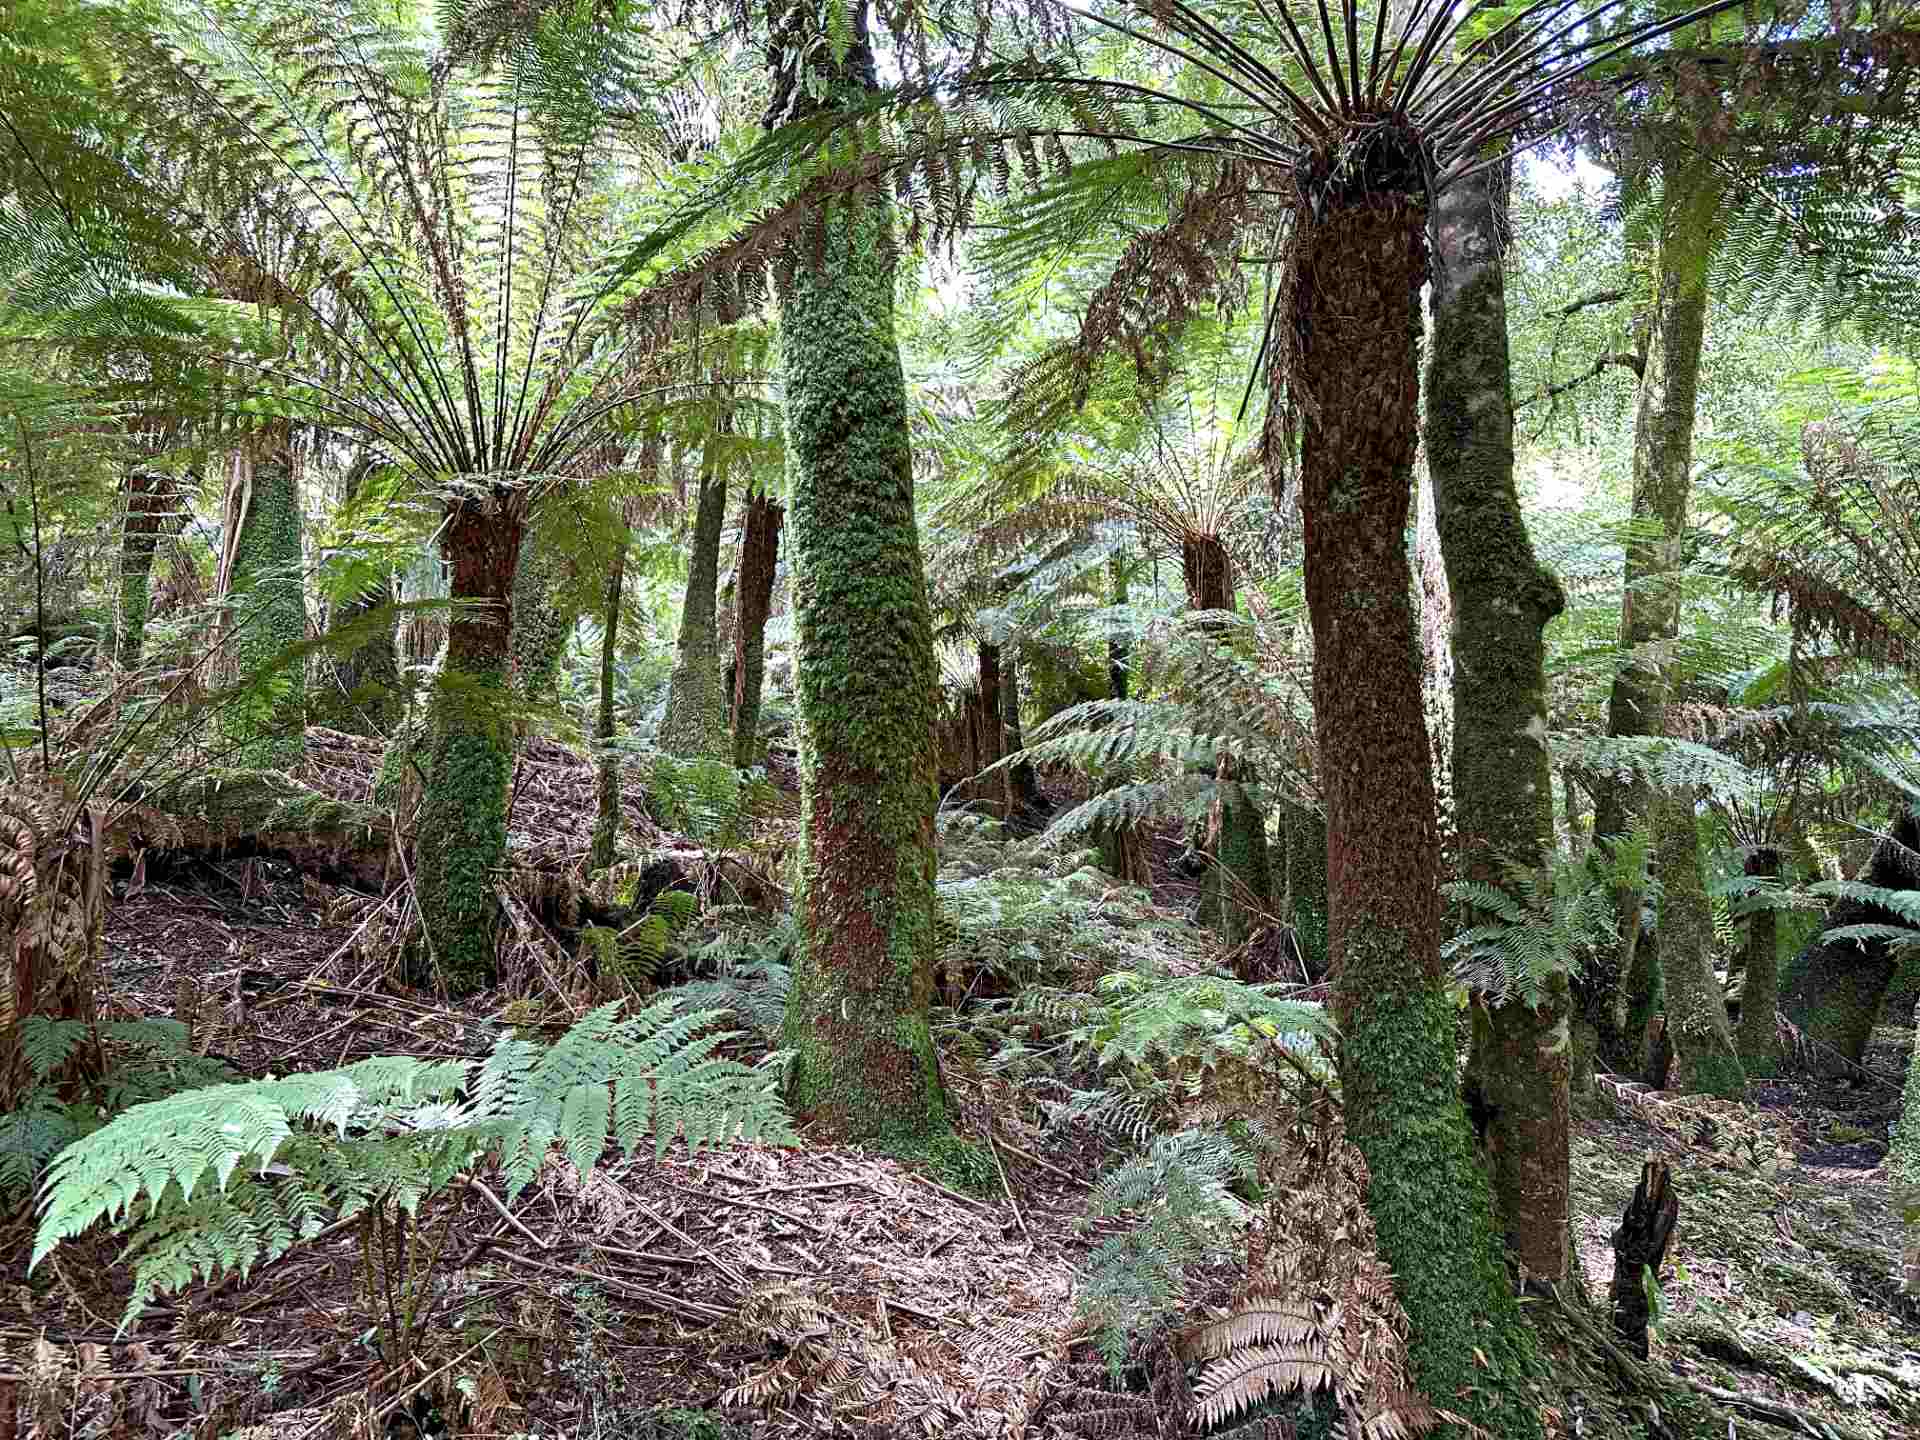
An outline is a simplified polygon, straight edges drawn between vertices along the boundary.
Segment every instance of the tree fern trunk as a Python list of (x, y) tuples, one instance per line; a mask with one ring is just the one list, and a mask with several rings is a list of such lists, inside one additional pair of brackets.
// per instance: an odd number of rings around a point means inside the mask
[[(1545, 625), (1566, 605), (1562, 588), (1535, 556), (1515, 490), (1510, 368), (1499, 221), (1508, 186), (1504, 169), (1492, 169), (1454, 186), (1440, 198), (1434, 218), (1433, 353), (1427, 374), (1427, 451), (1438, 533), (1451, 597), (1452, 764), (1456, 861), (1461, 877), (1504, 886), (1508, 861), (1537, 869), (1553, 851), (1552, 778), (1546, 743)], [(1473, 1075), (1489, 1117), (1484, 1132), (1496, 1206), (1508, 1245), (1529, 1276), (1555, 1285), (1567, 1278), (1571, 1252), (1569, 983), (1564, 973), (1545, 978), (1538, 1007), (1515, 1000), (1479, 1005)]]
[(594, 734), (598, 745), (598, 812), (589, 855), (589, 870), (601, 870), (614, 863), (621, 820), (621, 794), (620, 765), (611, 747), (616, 731), (615, 674), (624, 577), (630, 537), (623, 524), (621, 538), (615, 547), (609, 570), (603, 614), (598, 707)]
[(717, 648), (716, 618), (719, 556), (727, 502), (727, 481), (725, 467), (709, 462), (702, 467), (682, 620), (659, 740), (661, 751), (684, 758), (718, 758), (733, 753), (727, 742), (727, 709)]
[(785, 516), (784, 506), (763, 494), (753, 495), (746, 510), (739, 566), (738, 603), (734, 633), (735, 676), (731, 718), (736, 766), (744, 769), (761, 762), (765, 755), (759, 740), (759, 717), (764, 676), (765, 628), (770, 615), (777, 570), (780, 535)]
[[(916, 517), (906, 389), (893, 320), (895, 249), (884, 194), (869, 194), (860, 206), (828, 215), (775, 266), (791, 488), (790, 517), (801, 739), (801, 839), (795, 909), (799, 933), (783, 1038), (796, 1053), (790, 1091), (797, 1110), (819, 1116), (834, 1131), (903, 1154), (952, 1155), (956, 1144), (927, 1017), (934, 986), (935, 767), (933, 707), (938, 674)], [(773, 123), (820, 108), (857, 103), (876, 86), (862, 6), (844, 51), (821, 34), (812, 4), (796, 0), (775, 18)]]
[(528, 701), (542, 701), (554, 695), (560, 662), (576, 617), (563, 609), (558, 602), (561, 583), (561, 560), (546, 544), (529, 536), (522, 544), (513, 579), (513, 620), (510, 639), (511, 674), (521, 696)]
[(180, 503), (172, 477), (138, 468), (129, 471), (127, 479), (127, 506), (122, 539), (118, 604), (115, 619), (113, 658), (116, 666), (127, 671), (138, 667), (142, 659), (145, 630), (151, 611), (151, 574), (159, 542)]
[[(1199, 910), (1200, 922), (1218, 931), (1227, 947), (1240, 946), (1273, 910), (1271, 876), (1264, 816), (1247, 788), (1256, 779), (1251, 768), (1223, 756), (1214, 765), (1219, 798), (1219, 827), (1211, 862), (1203, 879)], [(1232, 561), (1224, 543), (1216, 536), (1189, 534), (1182, 541), (1183, 576), (1190, 610), (1233, 612), (1236, 602)]]
[(234, 547), (230, 595), (235, 603), (233, 646), (245, 692), (221, 710), (222, 729), (231, 745), (230, 762), (240, 768), (291, 769), (305, 757), (305, 657), (288, 653), (306, 639), (300, 507), (290, 451), (283, 440), (255, 464), (249, 500)]
[(1306, 591), (1314, 636), (1314, 721), (1329, 824), (1330, 945), (1346, 1121), (1371, 1173), (1368, 1206), (1410, 1322), (1409, 1356), (1421, 1390), (1498, 1436), (1536, 1436), (1540, 1422), (1519, 1381), (1534, 1365), (1533, 1343), (1503, 1274), (1487, 1182), (1474, 1161), (1472, 1132), (1455, 1082), (1455, 1025), (1442, 985), (1437, 902), (1438, 834), (1406, 544), (1417, 421), (1417, 292), (1425, 270), (1425, 216), (1413, 199), (1391, 192), (1356, 195), (1360, 180), (1328, 181), (1302, 216), (1290, 269), (1288, 400), (1300, 414)]
[(414, 846), (414, 872), (429, 961), (449, 990), (459, 994), (488, 986), (495, 976), (498, 914), (494, 883), (506, 853), (508, 790), (512, 767), (511, 699), (508, 680), (514, 585), (525, 528), (524, 495), (513, 492), (462, 500), (450, 509), (443, 532), (453, 604), (443, 667), (438, 677), (428, 716), (428, 783), (421, 802)]

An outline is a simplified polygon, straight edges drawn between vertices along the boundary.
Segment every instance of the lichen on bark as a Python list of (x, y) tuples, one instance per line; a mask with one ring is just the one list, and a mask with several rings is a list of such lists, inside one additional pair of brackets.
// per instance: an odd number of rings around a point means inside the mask
[(290, 653), (306, 639), (300, 508), (291, 455), (282, 444), (254, 464), (248, 504), (234, 545), (230, 597), (233, 602), (233, 649), (245, 691), (220, 710), (221, 727), (229, 746), (226, 761), (239, 768), (287, 769), (300, 765), (305, 753), (305, 656)]
[[(874, 195), (828, 215), (775, 267), (790, 483), (789, 518), (801, 739), (801, 829), (795, 909), (799, 933), (783, 1035), (793, 1054), (791, 1102), (842, 1134), (902, 1154), (942, 1157), (956, 1145), (927, 1017), (934, 986), (935, 898), (933, 705), (938, 673), (915, 512), (906, 389), (893, 322), (895, 256), (888, 206)], [(843, 59), (819, 34), (811, 6), (794, 4), (777, 30), (774, 119), (860, 100), (875, 84), (863, 10)]]
[(1690, 791), (1663, 793), (1656, 805), (1657, 838), (1654, 863), (1662, 882), (1658, 927), (1660, 961), (1665, 987), (1666, 1036), (1674, 1056), (1667, 1087), (1682, 1093), (1735, 1097), (1744, 1091), (1746, 1079), (1731, 1033), (1724, 993), (1712, 967), (1713, 929), (1710, 904), (1702, 880), (1694, 800)]

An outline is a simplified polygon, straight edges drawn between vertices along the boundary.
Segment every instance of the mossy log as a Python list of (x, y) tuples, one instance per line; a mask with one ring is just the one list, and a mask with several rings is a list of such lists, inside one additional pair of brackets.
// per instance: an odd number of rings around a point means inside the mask
[(207, 774), (154, 792), (114, 824), (108, 836), (109, 856), (116, 865), (130, 862), (142, 851), (171, 861), (197, 857), (212, 859), (261, 858), (283, 862), (318, 880), (376, 894), (385, 893), (403, 877), (400, 867), (390, 862), (391, 832), (387, 815), (380, 810), (335, 799), (269, 770), (235, 770)]

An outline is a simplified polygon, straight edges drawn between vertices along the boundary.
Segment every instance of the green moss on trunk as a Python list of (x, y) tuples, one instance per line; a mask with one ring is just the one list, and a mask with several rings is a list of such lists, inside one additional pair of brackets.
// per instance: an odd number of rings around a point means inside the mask
[(1418, 289), (1425, 276), (1425, 215), (1418, 196), (1377, 192), (1360, 198), (1330, 185), (1312, 198), (1323, 213), (1303, 225), (1292, 267), (1292, 312), (1280, 318), (1296, 343), (1285, 400), (1299, 414), (1306, 590), (1314, 637), (1314, 720), (1328, 821), (1330, 945), (1346, 1125), (1370, 1168), (1368, 1207), (1410, 1323), (1409, 1355), (1422, 1391), (1496, 1436), (1531, 1437), (1541, 1434), (1539, 1410), (1527, 1388), (1537, 1365), (1532, 1340), (1503, 1272), (1487, 1180), (1474, 1162), (1472, 1133), (1455, 1081), (1455, 1018), (1442, 990), (1437, 891), (1439, 840), (1406, 548), (1418, 404)]
[[(777, 283), (790, 480), (789, 518), (801, 732), (801, 835), (795, 908), (799, 932), (783, 1040), (796, 1052), (790, 1092), (794, 1105), (842, 1134), (902, 1154), (937, 1154), (955, 1144), (927, 1017), (934, 986), (935, 766), (932, 710), (938, 674), (915, 512), (906, 389), (893, 322), (894, 255), (888, 206), (872, 197), (857, 209), (835, 211), (780, 263)], [(815, 30), (811, 6), (794, 5), (781, 28), (774, 114), (856, 100), (873, 87), (872, 58), (861, 23), (841, 64)], [(798, 83), (800, 66), (811, 70), (812, 87)]]
[(522, 546), (513, 579), (511, 642), (512, 676), (523, 698), (536, 701), (552, 696), (557, 682), (558, 670), (575, 617), (560, 606), (561, 561), (548, 547), (548, 542), (528, 537)]
[(765, 628), (770, 615), (777, 568), (780, 535), (785, 516), (784, 506), (764, 495), (754, 495), (747, 506), (739, 562), (739, 600), (734, 629), (734, 683), (731, 720), (735, 765), (747, 769), (765, 759), (758, 731), (765, 661)]
[(290, 653), (306, 639), (306, 615), (302, 579), (301, 516), (291, 456), (280, 448), (255, 464), (249, 500), (233, 553), (231, 595), (234, 605), (234, 650), (246, 692), (220, 710), (222, 731), (231, 745), (229, 761), (242, 768), (291, 769), (304, 760), (305, 697), (304, 656)]
[(702, 472), (689, 561), (689, 572), (674, 666), (670, 677), (665, 716), (660, 727), (659, 746), (666, 753), (687, 759), (730, 757), (726, 702), (716, 636), (717, 589), (720, 545), (727, 500), (727, 483), (724, 470), (710, 464)]
[[(1778, 912), (1770, 907), (1753, 911), (1747, 919), (1743, 985), (1737, 1047), (1745, 1071), (1750, 1078), (1776, 1075), (1779, 1068), (1777, 1029), (1778, 987)], [(1763, 879), (1778, 879), (1782, 858), (1777, 850), (1761, 846), (1747, 856), (1744, 867), (1746, 875)]]
[(523, 492), (508, 491), (494, 496), (463, 500), (451, 509), (442, 536), (450, 564), (453, 606), (445, 662), (431, 697), (427, 725), (427, 773), (432, 777), (422, 796), (413, 849), (416, 888), (430, 962), (449, 991), (464, 993), (492, 984), (496, 969), (498, 908), (493, 886), (506, 852), (508, 788), (512, 769), (512, 700), (508, 679), (513, 587), (524, 530)]
[[(1504, 170), (1490, 168), (1443, 194), (1433, 220), (1438, 260), (1433, 278), (1434, 344), (1427, 376), (1427, 447), (1437, 529), (1452, 603), (1452, 787), (1457, 869), (1463, 878), (1504, 885), (1506, 864), (1540, 867), (1554, 846), (1547, 732), (1544, 628), (1566, 606), (1562, 588), (1536, 558), (1514, 487), (1509, 355), (1499, 225), (1507, 187)], [(1489, 1115), (1484, 1134), (1500, 1227), (1517, 1261), (1531, 1278), (1556, 1284), (1567, 1278), (1571, 1252), (1570, 1110), (1571, 994), (1567, 975), (1546, 977), (1537, 1006), (1512, 997), (1481, 1006), (1474, 1070)]]
[(1659, 915), (1659, 951), (1665, 986), (1666, 1035), (1674, 1054), (1668, 1087), (1682, 1093), (1734, 1097), (1744, 1092), (1746, 1079), (1731, 1033), (1723, 990), (1712, 968), (1713, 929), (1711, 907), (1702, 882), (1694, 802), (1690, 792), (1663, 795), (1655, 812), (1659, 835), (1654, 860), (1663, 884)]

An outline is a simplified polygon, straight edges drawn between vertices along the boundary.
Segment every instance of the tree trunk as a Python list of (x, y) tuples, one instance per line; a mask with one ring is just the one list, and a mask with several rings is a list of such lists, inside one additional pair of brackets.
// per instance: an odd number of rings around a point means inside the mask
[[(1437, 528), (1453, 610), (1451, 629), (1452, 763), (1456, 864), (1461, 877), (1502, 887), (1509, 862), (1535, 869), (1549, 862), (1553, 848), (1552, 775), (1546, 745), (1545, 626), (1566, 606), (1563, 590), (1535, 556), (1515, 491), (1510, 371), (1499, 221), (1508, 185), (1504, 166), (1455, 185), (1440, 198), (1434, 218), (1433, 353), (1427, 376), (1427, 451)], [(1542, 978), (1538, 1006), (1512, 996), (1478, 1000), (1472, 1077), (1488, 1119), (1483, 1133), (1498, 1216), (1508, 1245), (1527, 1278), (1558, 1285), (1568, 1276), (1571, 1252), (1570, 1111), (1570, 987), (1565, 972)]]
[[(1792, 964), (1785, 988), (1783, 1010), (1802, 1031), (1810, 1064), (1816, 1073), (1832, 1079), (1855, 1079), (1898, 963), (1885, 942), (1817, 941)], [(1903, 809), (1877, 844), (1860, 879), (1866, 884), (1887, 889), (1920, 890), (1920, 821), (1911, 808)], [(1830, 909), (1824, 929), (1867, 923), (1894, 924), (1900, 921), (1882, 908), (1844, 899)]]
[[(1709, 164), (1696, 160), (1669, 165), (1657, 256), (1655, 294), (1637, 404), (1633, 458), (1633, 520), (1660, 526), (1657, 537), (1632, 539), (1626, 547), (1620, 641), (1624, 652), (1677, 635), (1689, 518), (1693, 437), (1707, 305), (1707, 269), (1714, 249), (1710, 241), (1724, 184)], [(1640, 1036), (1617, 1025), (1619, 980), (1651, 968), (1634, 957), (1644, 896), (1630, 891), (1619, 900), (1621, 954), (1610, 964), (1599, 964), (1579, 988), (1582, 1011), (1599, 1028), (1604, 1059), (1625, 1069)], [(1609, 697), (1610, 736), (1661, 736), (1671, 680), (1644, 658), (1633, 658), (1618, 668)], [(1656, 808), (1646, 785), (1606, 786), (1596, 798), (1594, 837), (1623, 835)], [(1692, 991), (1705, 958), (1676, 950), (1670, 938), (1660, 946), (1661, 964), (1677, 964), (1690, 972), (1682, 987)], [(1677, 840), (1664, 853), (1679, 861), (1688, 853)]]
[[(1002, 709), (1000, 647), (983, 639), (977, 645), (978, 677), (978, 734), (975, 749), (976, 773), (997, 763), (1007, 752)], [(1012, 807), (1011, 778), (1002, 769), (984, 782), (985, 797), (994, 805), (1001, 821), (1011, 820)]]
[(1613, 1328), (1625, 1341), (1628, 1349), (1643, 1361), (1649, 1358), (1649, 1326), (1651, 1311), (1647, 1287), (1649, 1278), (1657, 1287), (1677, 1221), (1679, 1204), (1669, 1168), (1664, 1161), (1648, 1161), (1620, 1224), (1611, 1239), (1616, 1261), (1610, 1289)]
[(1302, 213), (1290, 312), (1279, 319), (1293, 339), (1284, 399), (1299, 414), (1306, 593), (1314, 634), (1314, 721), (1328, 819), (1330, 951), (1346, 1121), (1371, 1175), (1367, 1203), (1410, 1324), (1409, 1356), (1420, 1389), (1495, 1435), (1538, 1436), (1541, 1424), (1520, 1383), (1536, 1363), (1532, 1341), (1503, 1271), (1487, 1182), (1474, 1160), (1473, 1135), (1455, 1080), (1455, 1022), (1442, 985), (1437, 904), (1438, 833), (1406, 548), (1418, 406), (1418, 290), (1425, 272), (1425, 216), (1414, 199), (1387, 191), (1357, 198), (1329, 184)]
[(522, 544), (513, 579), (513, 618), (510, 638), (511, 676), (522, 698), (536, 702), (551, 698), (556, 688), (559, 666), (576, 617), (557, 604), (562, 582), (562, 562), (550, 547), (553, 542), (528, 536)]
[(624, 578), (630, 535), (623, 521), (621, 537), (610, 562), (604, 607), (599, 684), (600, 689), (596, 721), (598, 814), (590, 848), (589, 871), (598, 871), (613, 864), (617, 851), (621, 817), (621, 790), (620, 765), (611, 745), (616, 733), (615, 675)]
[(1310, 977), (1318, 982), (1328, 974), (1328, 836), (1325, 816), (1307, 806), (1283, 799), (1277, 806), (1277, 841), (1273, 856), (1275, 895), (1283, 918), (1294, 928), (1295, 938)]
[[(108, 897), (103, 836), (97, 813), (84, 810), (75, 815), (63, 787), (30, 774), (17, 783), (0, 786), (0, 874), (10, 883), (0, 884), (0, 1102), (0, 1112), (15, 1110), (25, 1092), (41, 1082), (65, 1088), (69, 1082), (100, 1074), (104, 1068), (97, 1035), (91, 1032), (59, 1073), (35, 1077), (21, 1049), (17, 1022), (27, 1016), (91, 1023)], [(17, 883), (30, 875), (31, 885)]]
[(1702, 878), (1694, 797), (1691, 791), (1664, 793), (1655, 804), (1657, 838), (1654, 862), (1663, 885), (1658, 920), (1659, 954), (1665, 991), (1665, 1038), (1672, 1050), (1672, 1063), (1666, 1087), (1683, 1093), (1735, 1097), (1743, 1093), (1747, 1081), (1732, 1036), (1723, 988), (1712, 969), (1713, 931), (1711, 908)]
[[(1048, 803), (1039, 785), (1036, 768), (1029, 762), (1022, 761), (1009, 766), (1009, 776), (1012, 795), (1010, 825), (1019, 833), (1033, 833), (1043, 825)], [(1004, 655), (1001, 671), (1002, 719), (1007, 753), (1015, 754), (1024, 748), (1021, 708), (1019, 649), (1017, 645)]]
[(786, 511), (779, 502), (758, 493), (747, 504), (739, 564), (738, 605), (733, 639), (735, 679), (731, 715), (735, 764), (744, 769), (760, 763), (765, 758), (758, 731), (764, 671), (765, 634), (777, 572), (780, 535)]
[(127, 671), (138, 667), (142, 658), (145, 630), (151, 611), (151, 573), (159, 541), (176, 520), (185, 519), (177, 487), (169, 475), (135, 468), (127, 476), (127, 509), (123, 527), (119, 595), (114, 634), (113, 657), (116, 667)]
[(292, 769), (304, 760), (305, 699), (304, 654), (290, 654), (306, 640), (307, 620), (304, 598), (300, 508), (291, 455), (283, 440), (254, 465), (248, 502), (233, 546), (230, 597), (235, 602), (234, 651), (245, 691), (220, 710), (222, 728), (232, 747), (227, 759), (235, 768)]
[(493, 885), (506, 853), (508, 789), (512, 770), (511, 706), (508, 685), (515, 578), (526, 525), (523, 491), (461, 500), (450, 509), (443, 532), (453, 604), (443, 667), (437, 679), (428, 719), (428, 783), (421, 802), (414, 845), (414, 869), (429, 963), (450, 992), (464, 993), (490, 985), (495, 975), (498, 911)]
[(719, 556), (727, 502), (727, 474), (723, 464), (703, 462), (689, 562), (688, 580), (674, 667), (670, 677), (666, 712), (660, 728), (659, 747), (665, 753), (683, 758), (719, 758), (733, 753), (727, 741), (727, 711), (717, 646), (716, 618)]
[[(1747, 920), (1738, 1050), (1745, 1072), (1750, 1078), (1776, 1075), (1780, 1066), (1777, 1033), (1778, 986), (1778, 911), (1769, 907), (1752, 911)], [(1776, 880), (1781, 872), (1781, 853), (1772, 847), (1758, 847), (1745, 858), (1744, 873), (1760, 880)]]
[[(1438, 476), (1430, 473), (1426, 484), (1417, 486), (1414, 552), (1419, 605), (1418, 617), (1424, 685), (1423, 698), (1433, 756), (1437, 815), (1440, 828), (1443, 878), (1455, 878), (1457, 831), (1453, 772), (1456, 683), (1452, 638), (1455, 602), (1438, 524)], [(1442, 343), (1442, 320), (1438, 310), (1439, 297), (1436, 290), (1434, 319), (1436, 348)], [(1430, 436), (1436, 427), (1430, 415), (1426, 428)], [(1449, 196), (1442, 199), (1442, 216), (1446, 213)], [(1431, 473), (1434, 460), (1429, 453), (1428, 468)], [(1434, 364), (1441, 363), (1437, 349)]]
[[(1124, 883), (1145, 886), (1151, 881), (1145, 849), (1138, 825), (1103, 827), (1098, 837), (1102, 868)], [(1107, 643), (1109, 694), (1110, 699), (1124, 701), (1130, 696), (1131, 644), (1127, 635), (1116, 628), (1109, 636)], [(1125, 556), (1117, 553), (1108, 559), (1113, 605), (1122, 607), (1129, 601)], [(1123, 783), (1125, 775), (1106, 777), (1107, 788)]]
[[(898, 1153), (952, 1159), (958, 1152), (927, 1017), (934, 986), (935, 768), (933, 707), (938, 675), (915, 511), (907, 393), (893, 322), (896, 253), (884, 194), (869, 194), (860, 207), (827, 215), (775, 265), (791, 489), (790, 511), (801, 745), (801, 835), (795, 908), (798, 936), (782, 1042), (795, 1052), (789, 1092), (796, 1110), (818, 1117), (834, 1132)], [(775, 18), (773, 123), (863, 101), (876, 87), (863, 6), (843, 50), (820, 35), (813, 5), (795, 1)]]
[[(398, 617), (388, 612), (397, 598), (393, 574), (385, 571), (376, 582), (341, 606), (330, 625), (335, 632), (352, 626), (366, 630), (337, 664), (337, 677), (345, 696), (338, 726), (342, 731), (383, 738), (399, 723), (404, 707), (398, 651)], [(364, 463), (356, 468), (346, 486), (345, 503), (351, 504), (371, 467)]]
[[(1273, 910), (1271, 875), (1264, 816), (1246, 788), (1256, 779), (1251, 769), (1222, 755), (1215, 762), (1219, 832), (1202, 885), (1198, 916), (1200, 922), (1218, 931), (1229, 948), (1242, 944)], [(1190, 610), (1233, 612), (1236, 600), (1232, 561), (1224, 543), (1216, 536), (1188, 534), (1182, 544), (1183, 576)]]

